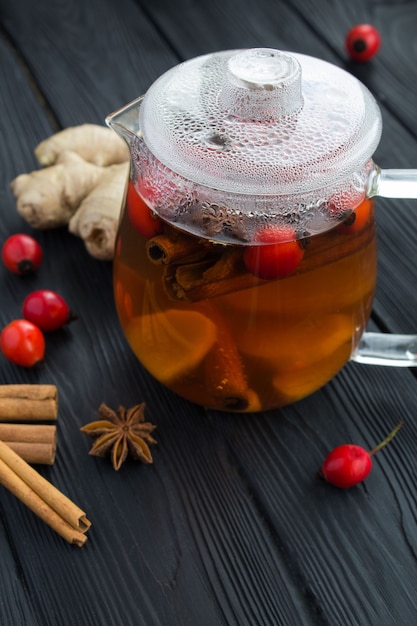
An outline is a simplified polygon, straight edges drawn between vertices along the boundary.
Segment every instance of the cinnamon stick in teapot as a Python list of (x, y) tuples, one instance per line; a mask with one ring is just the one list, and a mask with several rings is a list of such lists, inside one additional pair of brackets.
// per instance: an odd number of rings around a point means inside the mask
[[(247, 272), (242, 261), (242, 248), (234, 246), (227, 246), (196, 238), (168, 227), (165, 232), (149, 239), (146, 246), (147, 257), (153, 264), (165, 267), (163, 279), (165, 291), (171, 299), (176, 300), (197, 301), (256, 285), (260, 280)], [(233, 284), (228, 283), (229, 279)]]
[[(248, 272), (243, 261), (244, 246), (210, 242), (182, 233), (180, 237), (172, 236), (173, 229), (169, 228), (166, 233), (150, 239), (147, 245), (148, 258), (153, 263), (164, 267), (163, 281), (165, 291), (172, 300), (179, 301), (197, 302), (264, 284), (267, 281)], [(331, 232), (322, 236), (319, 246), (309, 245), (308, 264), (302, 263), (297, 269), (297, 273), (303, 273), (306, 268), (310, 270), (318, 263), (332, 263), (343, 257), (348, 252), (352, 252), (352, 244), (349, 236), (344, 243), (339, 237), (334, 239)], [(372, 233), (365, 229), (356, 236), (356, 249), (368, 244)]]
[(231, 331), (228, 327), (220, 311), (214, 306), (206, 302), (201, 305), (200, 311), (216, 324), (216, 341), (204, 360), (205, 382), (207, 391), (217, 406), (221, 406), (223, 410), (231, 410), (244, 411), (248, 409), (253, 399), (253, 393), (249, 388), (242, 361)]
[(146, 249), (147, 255), (150, 261), (157, 265), (167, 265), (175, 263), (200, 259), (206, 255), (208, 251), (208, 245), (200, 240), (170, 228), (166, 228), (166, 232), (153, 237), (147, 242)]
[(193, 259), (183, 259), (179, 262), (169, 262), (165, 264), (165, 270), (163, 276), (164, 288), (167, 294), (171, 299), (195, 302), (211, 298), (254, 286), (264, 281), (247, 272), (242, 260), (242, 250), (238, 247), (217, 245), (204, 250), (200, 249), (200, 256)]

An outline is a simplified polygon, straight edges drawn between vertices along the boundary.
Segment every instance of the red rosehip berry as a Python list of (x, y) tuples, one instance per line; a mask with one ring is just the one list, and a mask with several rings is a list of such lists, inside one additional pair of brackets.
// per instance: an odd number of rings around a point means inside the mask
[(346, 35), (345, 43), (346, 49), (351, 59), (355, 61), (367, 61), (376, 55), (380, 48), (381, 44), (381, 38), (377, 29), (373, 26), (369, 24), (360, 24), (351, 28)]
[(22, 310), (23, 317), (35, 324), (42, 330), (47, 332), (56, 330), (76, 319), (65, 299), (56, 292), (49, 290), (39, 290), (31, 293), (26, 297), (23, 303)]
[(369, 453), (360, 446), (352, 444), (346, 444), (337, 447), (329, 453), (322, 466), (321, 472), (326, 481), (339, 488), (348, 488), (357, 484), (365, 479), (372, 469), (372, 459)]
[(4, 356), (10, 361), (20, 366), (29, 368), (41, 364), (44, 359), (45, 349), (45, 343), (42, 331), (34, 324), (27, 320), (21, 319), (17, 319), (8, 324), (0, 333), (0, 348)]
[(372, 456), (387, 444), (396, 434), (402, 425), (400, 421), (387, 437), (377, 446), (369, 452), (360, 446), (352, 444), (346, 444), (337, 447), (328, 454), (323, 463), (319, 474), (328, 482), (334, 486), (341, 488), (349, 488), (363, 481), (369, 474), (372, 468)]
[(254, 275), (262, 279), (270, 279), (283, 278), (292, 274), (301, 262), (304, 255), (304, 250), (297, 238), (296, 232), (292, 228), (279, 226), (271, 226), (258, 231), (255, 236), (255, 241), (262, 243), (262, 245), (254, 245), (246, 247), (244, 253), (244, 263), (247, 270)]
[(343, 223), (338, 226), (338, 231), (347, 234), (354, 234), (360, 232), (368, 222), (371, 214), (372, 205), (372, 201), (369, 199), (365, 199), (361, 204), (357, 206), (355, 210), (350, 214)]
[(162, 232), (163, 224), (160, 218), (155, 215), (136, 191), (131, 181), (129, 181), (126, 199), (126, 208), (130, 222), (137, 232), (147, 239), (148, 239)]
[(7, 269), (16, 274), (21, 275), (25, 275), (30, 274), (37, 270), (41, 263), (43, 254), (40, 244), (32, 237), (28, 235), (19, 233), (11, 236), (5, 241), (2, 247), (2, 260)]

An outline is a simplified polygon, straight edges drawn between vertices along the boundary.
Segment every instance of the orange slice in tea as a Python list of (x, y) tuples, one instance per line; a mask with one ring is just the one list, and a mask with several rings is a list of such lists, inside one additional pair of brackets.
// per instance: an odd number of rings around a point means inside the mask
[(141, 362), (158, 380), (168, 385), (191, 371), (198, 366), (213, 346), (216, 339), (216, 328), (214, 323), (206, 316), (198, 312), (169, 309), (167, 310), (136, 317), (131, 320), (125, 329), (126, 337), (135, 353)]
[(328, 315), (317, 327), (317, 331), (326, 329), (326, 333), (318, 333), (317, 342), (311, 341), (306, 344), (301, 341), (300, 350), (291, 357), (291, 353), (287, 354), (288, 359), (287, 364), (281, 362), (273, 381), (274, 387), (286, 399), (286, 403), (293, 402), (308, 395), (321, 387), (331, 379), (341, 368), (348, 359), (352, 349), (352, 321), (348, 316), (338, 315)]
[(243, 337), (240, 345), (242, 353), (251, 356), (258, 356), (272, 363), (274, 368), (286, 370), (296, 368), (303, 368), (319, 362), (328, 357), (342, 345), (351, 345), (354, 322), (349, 316), (340, 314), (323, 316), (320, 320), (307, 320), (300, 324), (282, 326), (271, 316), (264, 316), (263, 323), (256, 332), (248, 333)]

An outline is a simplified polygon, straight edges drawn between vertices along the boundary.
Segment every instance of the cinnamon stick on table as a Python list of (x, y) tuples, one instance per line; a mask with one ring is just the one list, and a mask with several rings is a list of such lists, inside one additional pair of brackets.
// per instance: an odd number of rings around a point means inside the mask
[(27, 421), (56, 421), (58, 413), (58, 393), (55, 385), (29, 384), (16, 384), (14, 385), (0, 385), (0, 422)]
[(22, 457), (27, 463), (52, 465), (55, 459), (56, 449), (57, 430), (55, 424), (32, 424), (0, 423), (0, 440), (4, 441), (10, 447)]
[(61, 492), (39, 474), (5, 443), (0, 440), (0, 483), (12, 493), (41, 519), (67, 541), (80, 547), (84, 545), (87, 539), (85, 535), (91, 524), (82, 510)]

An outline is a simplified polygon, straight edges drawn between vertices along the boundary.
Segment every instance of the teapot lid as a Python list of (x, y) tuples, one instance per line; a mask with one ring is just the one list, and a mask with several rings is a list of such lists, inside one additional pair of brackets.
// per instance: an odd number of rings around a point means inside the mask
[(223, 51), (198, 57), (176, 66), (161, 76), (148, 90), (141, 105), (139, 123), (143, 140), (152, 154), (166, 167), (186, 180), (211, 189), (236, 194), (293, 195), (336, 186), (363, 168), (379, 143), (381, 132), (381, 118), (378, 105), (368, 89), (349, 73), (325, 61), (305, 55), (264, 48)]

